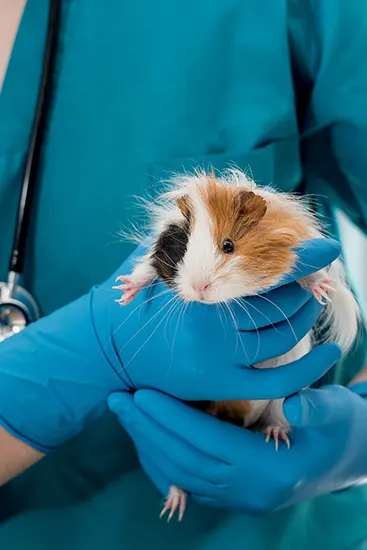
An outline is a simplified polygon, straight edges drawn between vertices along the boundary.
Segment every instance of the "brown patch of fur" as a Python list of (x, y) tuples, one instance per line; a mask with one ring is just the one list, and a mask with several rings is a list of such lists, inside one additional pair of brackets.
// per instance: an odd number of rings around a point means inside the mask
[(213, 175), (209, 177), (209, 184), (201, 189), (201, 193), (213, 223), (214, 229), (214, 237), (219, 246), (222, 241), (227, 238), (237, 241), (245, 236), (252, 228), (256, 227), (265, 214), (267, 208), (265, 200), (251, 191), (227, 187), (218, 183)]
[[(268, 202), (262, 197), (253, 192), (243, 188), (227, 187), (219, 182), (211, 175), (207, 184), (200, 191), (213, 223), (213, 236), (218, 245), (220, 251), (223, 240), (230, 238), (236, 246), (234, 254), (243, 258), (241, 264), (245, 273), (258, 282), (259, 291), (276, 283), (281, 275), (291, 270), (296, 260), (296, 255), (292, 249), (310, 237), (307, 226), (291, 211), (279, 201), (275, 202)], [(223, 265), (232, 258), (231, 254), (223, 254)]]
[(244, 235), (257, 226), (262, 218), (265, 216), (267, 209), (266, 201), (262, 197), (257, 195), (251, 191), (241, 190), (234, 196), (234, 203), (236, 226), (239, 233)]
[(296, 256), (294, 249), (311, 236), (306, 225), (291, 211), (280, 204), (269, 205), (266, 214), (254, 231), (248, 233), (246, 238), (241, 239), (238, 245), (238, 253), (243, 258), (242, 263), (243, 269), (259, 282), (259, 291), (276, 283), (280, 276), (290, 271), (295, 266)]
[(183, 215), (188, 221), (192, 221), (192, 207), (190, 199), (187, 195), (183, 195), (185, 196), (179, 197), (176, 201), (177, 205)]
[(211, 402), (207, 412), (215, 416), (219, 416), (223, 413), (226, 413), (230, 418), (237, 419), (243, 419), (246, 415), (250, 414), (252, 409), (251, 402), (246, 400), (232, 400), (228, 401), (215, 401)]

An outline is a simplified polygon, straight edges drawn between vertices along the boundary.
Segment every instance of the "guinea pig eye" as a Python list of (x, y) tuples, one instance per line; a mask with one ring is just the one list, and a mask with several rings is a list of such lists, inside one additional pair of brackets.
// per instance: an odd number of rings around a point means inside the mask
[(225, 239), (222, 244), (222, 250), (225, 254), (229, 254), (233, 253), (234, 249), (234, 245), (233, 241), (229, 239)]

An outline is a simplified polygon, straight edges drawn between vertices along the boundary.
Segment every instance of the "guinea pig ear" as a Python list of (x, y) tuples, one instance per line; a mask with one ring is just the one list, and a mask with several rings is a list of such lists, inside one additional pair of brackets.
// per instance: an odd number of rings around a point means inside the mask
[(176, 203), (184, 217), (188, 220), (190, 220), (191, 214), (191, 207), (190, 200), (188, 195), (183, 195), (183, 196), (176, 199)]
[(251, 191), (241, 190), (236, 195), (234, 199), (236, 215), (238, 220), (243, 224), (245, 230), (248, 231), (257, 225), (264, 216), (267, 210), (267, 205), (265, 200), (260, 196)]

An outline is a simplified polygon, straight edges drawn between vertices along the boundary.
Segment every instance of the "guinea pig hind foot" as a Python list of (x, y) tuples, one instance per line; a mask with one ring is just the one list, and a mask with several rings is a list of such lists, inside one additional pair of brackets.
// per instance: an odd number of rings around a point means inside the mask
[(167, 522), (171, 522), (170, 521), (178, 508), (178, 518), (180, 522), (184, 515), (186, 507), (187, 494), (181, 489), (174, 485), (171, 485), (170, 489), (163, 508), (161, 512), (159, 517), (161, 518), (168, 512)]
[(319, 303), (326, 306), (326, 302), (330, 302), (331, 298), (329, 297), (328, 292), (335, 291), (335, 288), (331, 285), (335, 282), (329, 279), (327, 279), (317, 282), (313, 282), (308, 288), (313, 292), (314, 296)]
[(280, 428), (276, 426), (269, 426), (261, 430), (265, 433), (266, 437), (266, 443), (269, 443), (270, 440), (273, 439), (275, 443), (275, 450), (278, 451), (279, 445), (279, 439), (285, 442), (287, 449), (289, 449), (291, 444), (290, 443), (290, 439), (289, 439), (287, 431), (283, 430)]

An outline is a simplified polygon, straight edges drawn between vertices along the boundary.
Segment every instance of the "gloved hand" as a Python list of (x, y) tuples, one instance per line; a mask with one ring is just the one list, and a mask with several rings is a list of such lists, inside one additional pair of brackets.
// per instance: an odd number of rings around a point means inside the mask
[[(357, 392), (367, 393), (367, 383), (349, 389), (337, 385), (305, 390), (285, 400), (284, 411), (290, 423), (295, 427), (292, 433), (290, 450), (282, 445), (277, 453), (273, 444), (266, 444), (264, 435), (228, 424), (159, 392), (151, 390), (140, 390), (133, 395), (121, 393), (110, 395), (109, 404), (135, 441), (143, 468), (165, 497), (170, 485), (175, 484), (187, 491), (195, 500), (212, 506), (254, 514), (274, 510), (330, 492), (344, 489), (365, 480), (367, 475), (367, 403)], [(329, 349), (324, 358), (329, 366), (337, 356), (337, 351), (333, 357)]]
[[(173, 292), (163, 285), (143, 290), (131, 304), (122, 308), (113, 300), (120, 295), (111, 290), (117, 275), (131, 272), (134, 256), (124, 263), (114, 275), (101, 286), (93, 288), (90, 293), (34, 324), (18, 334), (0, 345), (0, 423), (35, 448), (46, 452), (78, 433), (87, 423), (101, 415), (107, 408), (107, 397), (111, 392), (119, 390), (131, 391), (137, 388), (154, 388), (185, 400), (279, 397), (289, 394), (319, 378), (328, 369), (317, 350), (308, 362), (304, 359), (280, 369), (261, 372), (241, 367), (286, 353), (294, 346), (295, 338), (301, 339), (311, 328), (320, 310), (319, 304), (294, 281), (331, 263), (340, 254), (340, 246), (333, 240), (321, 239), (307, 243), (299, 252), (299, 268), (284, 280), (284, 286), (269, 293), (266, 300), (256, 297), (245, 300), (251, 317), (240, 306), (233, 306), (233, 316), (219, 317), (216, 307), (194, 304), (184, 316)], [(144, 251), (138, 250), (135, 255), (142, 255)]]

